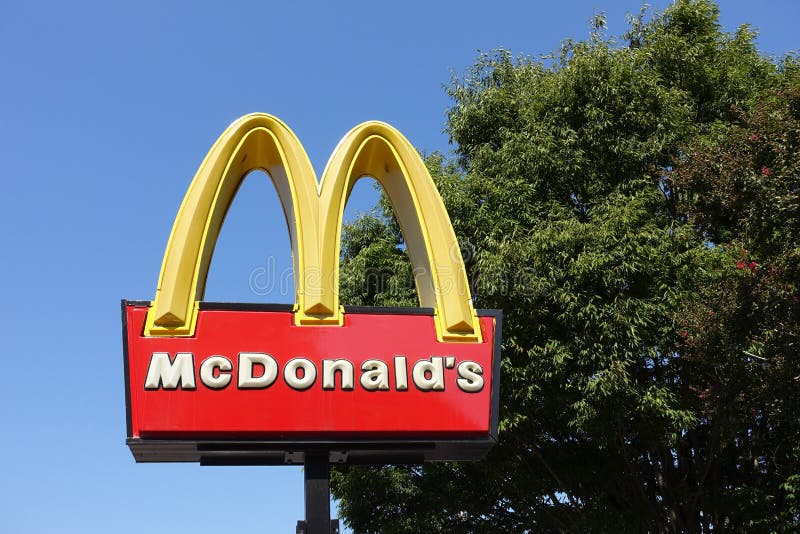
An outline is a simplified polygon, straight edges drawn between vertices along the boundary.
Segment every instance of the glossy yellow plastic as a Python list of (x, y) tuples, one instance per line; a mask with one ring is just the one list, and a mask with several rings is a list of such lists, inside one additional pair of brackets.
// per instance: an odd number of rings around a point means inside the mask
[(295, 321), (297, 325), (343, 324), (343, 311), (339, 304), (338, 284), (341, 228), (346, 200), (356, 180), (369, 175), (381, 184), (389, 197), (404, 235), (412, 265), (421, 306), (434, 308), (438, 340), (477, 342), (481, 340), (480, 326), (472, 304), (464, 266), (450, 220), (435, 185), (417, 152), (397, 130), (382, 122), (366, 122), (352, 129), (339, 143), (328, 162), (319, 183), (308, 158), (297, 137), (283, 122), (268, 114), (249, 114), (235, 121), (217, 140), (198, 169), (179, 210), (166, 248), (155, 298), (144, 329), (147, 336), (193, 336), (199, 301), (202, 297), (213, 250), (225, 215), (242, 180), (249, 172), (259, 169), (269, 174), (275, 186), (285, 214), (290, 236), (295, 277)]

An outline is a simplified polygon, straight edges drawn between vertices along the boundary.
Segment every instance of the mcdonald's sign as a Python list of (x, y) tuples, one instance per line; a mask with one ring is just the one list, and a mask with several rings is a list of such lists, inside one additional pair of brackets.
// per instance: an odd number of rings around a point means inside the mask
[[(181, 205), (166, 248), (154, 301), (122, 301), (128, 444), (137, 461), (198, 461), (205, 464), (269, 464), (302, 463), (302, 451), (326, 451), (334, 462), (369, 462), (479, 459), (496, 441), (498, 426), (501, 312), (474, 310), (463, 262), (447, 212), (426, 167), (410, 143), (396, 130), (383, 122), (365, 122), (349, 132), (336, 147), (319, 182), (298, 139), (283, 122), (266, 114), (250, 114), (234, 122), (216, 141), (198, 170)], [(203, 302), (204, 286), (214, 246), (228, 208), (244, 176), (259, 168), (270, 175), (283, 207), (292, 246), (295, 287), (295, 305), (232, 304)], [(419, 308), (366, 308), (340, 306), (338, 290), (340, 238), (345, 202), (356, 179), (370, 175), (382, 185), (397, 215), (410, 256), (420, 303)]]

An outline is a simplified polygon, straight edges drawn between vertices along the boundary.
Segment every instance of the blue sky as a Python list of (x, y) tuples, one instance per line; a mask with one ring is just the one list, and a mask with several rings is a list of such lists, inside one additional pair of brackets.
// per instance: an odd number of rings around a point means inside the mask
[[(152, 299), (164, 248), (175, 213), (198, 164), (221, 131), (238, 116), (257, 110), (280, 116), (299, 136), (319, 172), (342, 134), (361, 121), (378, 118), (394, 125), (420, 149), (449, 151), (448, 139), (442, 132), (448, 99), (441, 85), (470, 66), (478, 51), (501, 47), (532, 55), (545, 54), (567, 37), (584, 38), (594, 11), (606, 11), (611, 34), (623, 31), (625, 12), (638, 12), (641, 1), (489, 2), (230, 2), (214, 4), (199, 2), (0, 2), (0, 293), (4, 297), (0, 317), (0, 531), (9, 533), (178, 532), (291, 532), (302, 513), (302, 475), (299, 468), (204, 468), (191, 464), (135, 464), (126, 446), (119, 299)], [(270, 293), (259, 275), (282, 273), (289, 265), (289, 245), (277, 199), (265, 175), (248, 178), (224, 226), (209, 278), (207, 300), (288, 302), (292, 295), (277, 283)], [(760, 30), (759, 49), (779, 56), (800, 46), (795, 36), (800, 4), (792, 0), (761, 2), (722, 0), (722, 22), (729, 31), (746, 21)], [(348, 206), (348, 215), (368, 209), (376, 194), (361, 183)]]

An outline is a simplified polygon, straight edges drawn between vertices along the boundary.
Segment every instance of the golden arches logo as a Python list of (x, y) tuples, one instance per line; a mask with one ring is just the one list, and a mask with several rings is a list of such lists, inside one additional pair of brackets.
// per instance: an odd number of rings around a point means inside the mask
[(252, 170), (262, 170), (270, 175), (284, 210), (290, 235), (295, 276), (295, 325), (342, 325), (344, 312), (339, 304), (338, 281), (341, 229), (345, 203), (355, 181), (364, 176), (373, 177), (382, 185), (394, 209), (406, 242), (421, 306), (433, 308), (437, 334), (440, 341), (481, 342), (480, 324), (472, 304), (464, 266), (452, 226), (438, 191), (424, 164), (413, 147), (397, 130), (382, 122), (367, 122), (353, 128), (336, 147), (318, 184), (308, 157), (294, 133), (281, 120), (266, 114), (249, 114), (232, 123), (215, 143), (198, 169), (179, 210), (166, 248), (155, 298), (148, 313), (145, 328), (145, 336), (190, 336), (194, 334), (199, 302), (202, 298), (211, 257), (224, 217), (243, 178)]

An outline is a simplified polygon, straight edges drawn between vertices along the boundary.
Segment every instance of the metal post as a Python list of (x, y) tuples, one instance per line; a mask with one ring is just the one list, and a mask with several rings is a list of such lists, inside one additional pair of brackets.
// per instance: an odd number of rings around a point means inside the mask
[(327, 452), (305, 453), (304, 468), (305, 496), (305, 516), (306, 534), (328, 534), (330, 527), (330, 502), (329, 479), (329, 457)]

